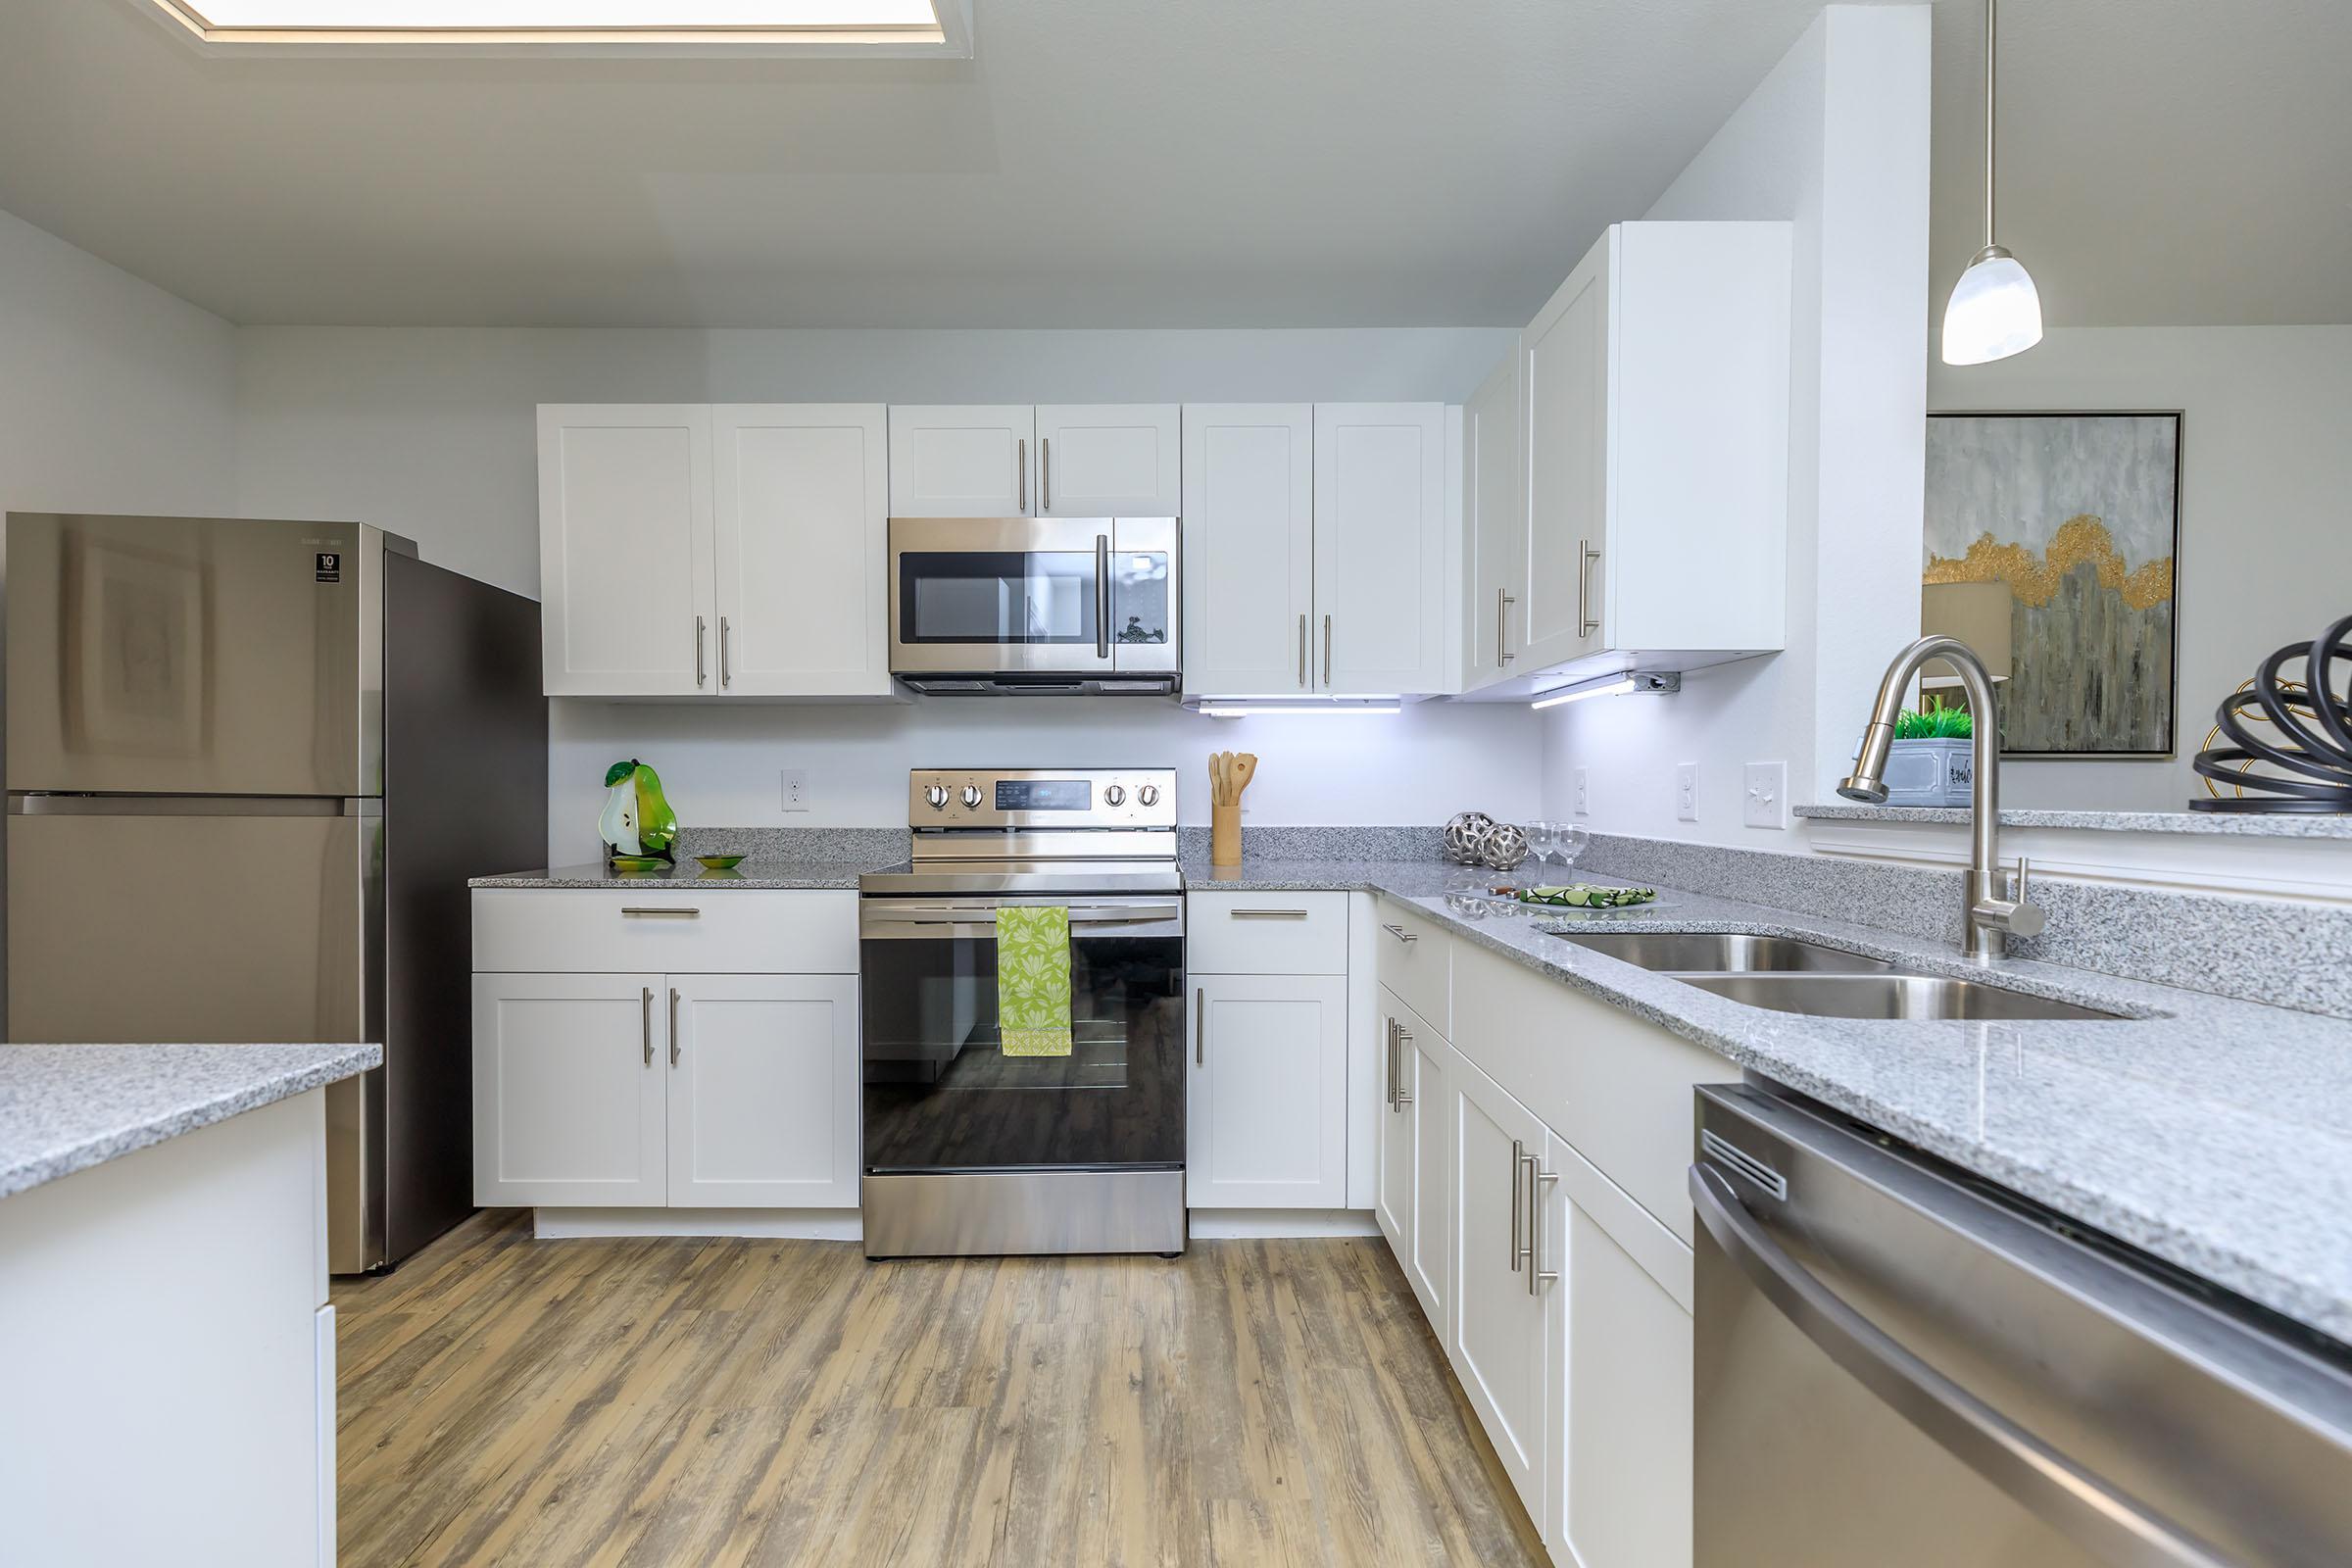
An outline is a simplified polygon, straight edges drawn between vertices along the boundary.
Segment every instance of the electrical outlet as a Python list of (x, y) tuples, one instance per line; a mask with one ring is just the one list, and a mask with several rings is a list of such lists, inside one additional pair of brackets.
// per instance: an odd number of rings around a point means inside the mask
[(1573, 813), (1580, 816), (1590, 814), (1589, 775), (1588, 769), (1580, 767), (1572, 770)]
[(1676, 800), (1678, 820), (1692, 822), (1698, 820), (1698, 763), (1685, 762), (1676, 766)]
[(809, 809), (808, 773), (805, 769), (786, 769), (781, 772), (782, 786), (782, 809), (786, 812), (805, 812)]
[(1777, 830), (1787, 830), (1786, 795), (1787, 763), (1783, 761), (1747, 763), (1744, 770), (1743, 819), (1746, 826)]

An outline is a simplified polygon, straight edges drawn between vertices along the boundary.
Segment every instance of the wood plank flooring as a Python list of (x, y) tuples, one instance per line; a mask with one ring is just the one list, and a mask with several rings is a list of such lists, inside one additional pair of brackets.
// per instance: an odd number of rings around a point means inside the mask
[(417, 1564), (816, 1564), (1105, 1568), (1109, 1565), (1542, 1565), (1544, 1553), (1385, 1246), (1378, 1241), (1197, 1242), (1185, 1258), (968, 1259), (868, 1264), (855, 1244), (778, 1241), (533, 1240), (524, 1211), (481, 1214), (384, 1279), (338, 1282), (340, 1557), (345, 1568)]

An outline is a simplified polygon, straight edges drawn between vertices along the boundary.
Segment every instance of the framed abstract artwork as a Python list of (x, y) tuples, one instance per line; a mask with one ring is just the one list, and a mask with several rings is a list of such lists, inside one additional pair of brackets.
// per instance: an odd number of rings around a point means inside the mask
[(2025, 759), (2170, 759), (2176, 753), (2177, 599), (2181, 417), (2179, 413), (1968, 413), (1932, 414), (1928, 425), (1923, 629), (1960, 636), (1980, 652), (1998, 678), (2002, 753)]

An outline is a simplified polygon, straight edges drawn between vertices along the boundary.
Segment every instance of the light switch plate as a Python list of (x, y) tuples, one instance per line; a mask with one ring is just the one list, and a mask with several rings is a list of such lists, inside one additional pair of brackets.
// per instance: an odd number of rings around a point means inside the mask
[(1786, 783), (1788, 764), (1784, 761), (1747, 763), (1744, 770), (1743, 819), (1746, 826), (1776, 830), (1787, 830)]
[(1698, 765), (1695, 761), (1676, 764), (1676, 804), (1678, 819), (1694, 823), (1698, 818)]
[(1588, 770), (1580, 767), (1572, 770), (1573, 813), (1580, 816), (1590, 814), (1589, 776)]
[(786, 812), (807, 812), (809, 808), (808, 775), (806, 769), (784, 769), (782, 773), (782, 809)]

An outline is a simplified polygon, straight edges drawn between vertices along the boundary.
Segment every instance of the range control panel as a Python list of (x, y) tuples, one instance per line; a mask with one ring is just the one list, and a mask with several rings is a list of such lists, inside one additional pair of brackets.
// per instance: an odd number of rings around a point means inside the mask
[(1176, 824), (1176, 771), (1172, 769), (1078, 769), (914, 770), (910, 775), (908, 822), (913, 829), (1173, 828)]

